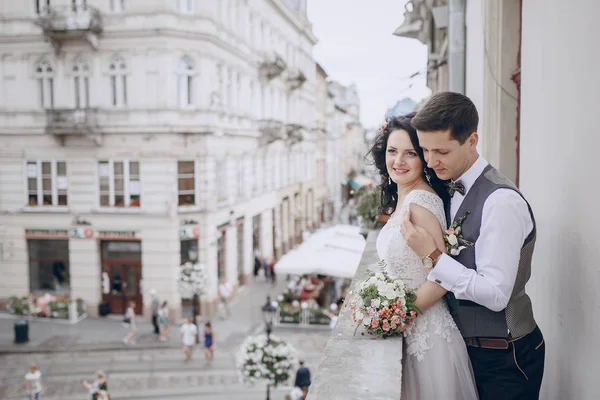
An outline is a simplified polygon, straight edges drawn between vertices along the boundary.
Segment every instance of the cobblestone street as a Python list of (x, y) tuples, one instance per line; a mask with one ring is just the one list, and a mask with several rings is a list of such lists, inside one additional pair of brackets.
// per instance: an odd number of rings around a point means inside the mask
[[(24, 375), (30, 362), (37, 361), (43, 374), (44, 400), (78, 400), (86, 398), (86, 392), (81, 383), (84, 378), (91, 382), (95, 370), (102, 369), (107, 373), (110, 392), (113, 399), (196, 399), (201, 397), (211, 399), (261, 399), (265, 397), (265, 385), (249, 388), (240, 383), (235, 366), (235, 356), (243, 339), (249, 334), (261, 333), (264, 328), (259, 309), (267, 294), (274, 295), (281, 287), (273, 288), (261, 282), (251, 285), (232, 302), (232, 317), (226, 320), (212, 319), (216, 334), (217, 346), (214, 363), (208, 367), (204, 361), (201, 346), (196, 347), (193, 361), (188, 364), (183, 363), (183, 354), (179, 347), (178, 328), (174, 328), (167, 343), (158, 342), (150, 332), (151, 326), (147, 323), (138, 324), (141, 336), (137, 346), (127, 347), (119, 340), (125, 332), (118, 321), (91, 319), (85, 320), (76, 325), (60, 325), (50, 322), (32, 323), (32, 340), (28, 347), (18, 347), (9, 341), (13, 319), (0, 319), (0, 349), (4, 354), (0, 356), (0, 398), (4, 400), (23, 399)], [(311, 370), (316, 371), (323, 350), (330, 334), (327, 328), (308, 329), (284, 327), (276, 327), (274, 334), (282, 338), (295, 347), (298, 357), (304, 359)], [(272, 399), (283, 399), (292, 387), (282, 387), (272, 392)], [(45, 333), (39, 341), (35, 336)], [(75, 348), (68, 348), (70, 342)]]

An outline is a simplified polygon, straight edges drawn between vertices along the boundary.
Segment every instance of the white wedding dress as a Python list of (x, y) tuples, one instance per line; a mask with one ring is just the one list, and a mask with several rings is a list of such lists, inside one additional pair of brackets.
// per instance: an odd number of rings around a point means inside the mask
[[(410, 336), (405, 339), (402, 366), (402, 400), (431, 400), (435, 399), (454, 400), (470, 400), (478, 398), (472, 370), (465, 343), (449, 311), (445, 299), (441, 300), (417, 318)], [(443, 202), (436, 194), (423, 190), (412, 190), (404, 199), (382, 229), (377, 239), (377, 251), (380, 259), (385, 260), (387, 272), (392, 278), (403, 278), (411, 288), (416, 290), (426, 282), (428, 273), (421, 260), (406, 244), (400, 232), (401, 221), (410, 203), (418, 204), (432, 212), (438, 219), (442, 227), (446, 229), (446, 223)]]

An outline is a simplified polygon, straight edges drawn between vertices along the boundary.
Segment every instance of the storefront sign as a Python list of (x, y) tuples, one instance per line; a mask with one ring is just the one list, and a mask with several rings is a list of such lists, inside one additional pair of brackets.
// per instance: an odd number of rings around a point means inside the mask
[(140, 234), (136, 231), (98, 231), (98, 237), (102, 239), (138, 239)]
[(69, 239), (69, 231), (66, 229), (26, 229), (25, 234), (26, 238), (30, 238), (63, 239)]
[(184, 227), (186, 228), (181, 228), (179, 232), (180, 236), (180, 239), (192, 239), (199, 238), (200, 230), (198, 227)]
[(93, 229), (89, 228), (84, 228), (80, 227), (78, 228), (72, 228), (70, 231), (70, 237), (73, 238), (93, 238), (94, 234), (94, 233)]

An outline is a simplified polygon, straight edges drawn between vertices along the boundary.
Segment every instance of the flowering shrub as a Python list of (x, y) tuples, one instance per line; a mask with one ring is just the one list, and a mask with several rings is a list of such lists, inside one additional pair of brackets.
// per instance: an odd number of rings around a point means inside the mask
[(276, 337), (271, 336), (270, 341), (267, 340), (267, 336), (263, 334), (255, 337), (248, 337), (242, 344), (238, 353), (236, 362), (241, 381), (246, 384), (253, 385), (261, 381), (275, 387), (288, 381), (292, 374), (292, 370), (296, 363), (295, 352), (294, 348), (290, 345)]
[[(355, 322), (361, 324), (367, 332), (383, 338), (393, 336), (408, 336), (415, 319), (419, 310), (413, 303), (416, 298), (415, 293), (400, 279), (391, 279), (385, 271), (377, 273), (371, 273), (368, 279), (358, 284), (350, 304), (352, 317)], [(382, 271), (386, 268), (383, 259), (379, 264)]]
[(187, 262), (179, 267), (178, 289), (182, 298), (190, 299), (194, 297), (195, 294), (199, 295), (203, 294), (205, 289), (208, 278), (206, 270), (202, 264), (195, 264), (191, 262)]
[[(15, 315), (30, 316), (59, 319), (69, 319), (69, 298), (62, 296), (54, 296), (47, 294), (36, 299), (33, 295), (21, 297), (11, 296), (7, 301), (5, 307), (9, 313)], [(85, 301), (76, 298), (77, 312), (77, 317), (84, 315), (86, 311)]]

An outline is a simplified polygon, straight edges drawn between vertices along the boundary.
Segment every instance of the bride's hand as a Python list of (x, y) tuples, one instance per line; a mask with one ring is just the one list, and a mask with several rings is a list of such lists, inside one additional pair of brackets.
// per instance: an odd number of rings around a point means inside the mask
[(423, 228), (417, 225), (414, 225), (411, 221), (411, 209), (409, 205), (408, 209), (402, 219), (401, 226), (401, 233), (408, 246), (420, 257), (425, 257), (432, 253), (437, 247), (433, 238), (429, 232)]

